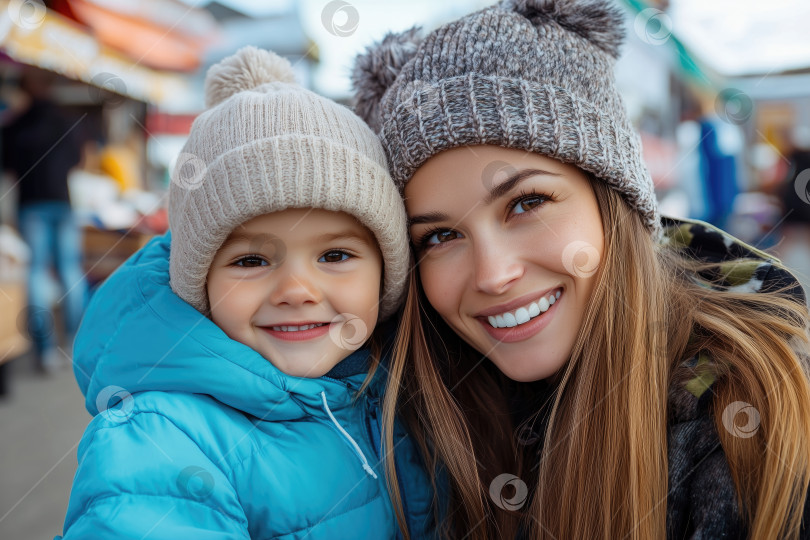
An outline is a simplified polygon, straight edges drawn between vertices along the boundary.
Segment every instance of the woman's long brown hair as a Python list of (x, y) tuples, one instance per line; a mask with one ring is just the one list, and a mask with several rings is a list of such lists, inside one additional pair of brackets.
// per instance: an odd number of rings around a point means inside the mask
[[(753, 293), (723, 291), (697, 284), (692, 276), (717, 269), (717, 265), (689, 260), (670, 247), (656, 245), (634, 211), (605, 183), (592, 180), (605, 232), (605, 252), (595, 287), (567, 365), (550, 380), (531, 384), (509, 382), (491, 363), (457, 337), (429, 305), (413, 271), (385, 394), (383, 436), (387, 451), (386, 473), (399, 524), (408, 538), (392, 454), (394, 417), (399, 414), (415, 437), (438, 489), (449, 479), (449, 500), (444, 508), (435, 505), (443, 538), (612, 538), (655, 539), (666, 537), (668, 389), (695, 375), (680, 363), (700, 351), (710, 355), (714, 375), (712, 413), (751, 538), (797, 538), (810, 477), (810, 387), (807, 374), (808, 308), (778, 291)], [(520, 511), (512, 512), (488, 495), (491, 481), (502, 473), (513, 474), (527, 483), (532, 494)], [(723, 427), (722, 412), (735, 401), (747, 402), (760, 413), (760, 426), (753, 438), (736, 437)], [(528, 416), (514, 404), (535, 408), (528, 421), (541, 421), (543, 441), (539, 455), (517, 441), (517, 425)]]

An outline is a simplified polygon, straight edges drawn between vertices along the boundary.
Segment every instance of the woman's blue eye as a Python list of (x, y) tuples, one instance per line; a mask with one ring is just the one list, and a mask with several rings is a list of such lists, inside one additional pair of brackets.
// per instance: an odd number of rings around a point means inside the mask
[(259, 257), (255, 256), (247, 256), (237, 260), (233, 265), (246, 268), (254, 268), (269, 264), (265, 260)]
[(455, 231), (451, 230), (441, 230), (429, 234), (425, 236), (423, 241), (423, 245), (437, 245), (443, 243), (445, 243), (460, 237), (459, 233)]
[(318, 262), (327, 262), (325, 263), (341, 262), (347, 260), (352, 257), (348, 253), (341, 251), (330, 251), (321, 256), (318, 260)]

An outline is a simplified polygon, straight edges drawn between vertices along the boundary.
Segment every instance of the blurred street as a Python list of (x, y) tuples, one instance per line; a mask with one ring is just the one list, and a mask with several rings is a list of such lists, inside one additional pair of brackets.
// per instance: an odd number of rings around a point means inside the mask
[(70, 367), (65, 368), (45, 377), (34, 372), (32, 359), (26, 355), (5, 365), (14, 384), (11, 393), (0, 400), (0, 432), (2, 436), (2, 452), (0, 460), (0, 477), (2, 481), (0, 492), (0, 538), (19, 540), (48, 540), (61, 533), (71, 486), (77, 463), (76, 457), (78, 441), (91, 418), (84, 408), (84, 401)]

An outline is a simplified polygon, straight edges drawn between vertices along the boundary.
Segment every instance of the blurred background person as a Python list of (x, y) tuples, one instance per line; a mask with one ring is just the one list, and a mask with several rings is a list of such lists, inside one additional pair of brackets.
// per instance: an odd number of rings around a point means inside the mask
[(810, 127), (801, 125), (794, 128), (791, 139), (793, 149), (789, 154), (790, 168), (779, 190), (784, 219), (782, 223), (782, 240), (778, 249), (784, 263), (793, 270), (807, 291), (810, 286)]
[(61, 310), (65, 351), (70, 355), (73, 337), (77, 329), (87, 300), (88, 290), (81, 265), (82, 235), (71, 207), (68, 186), (68, 172), (80, 162), (82, 143), (78, 126), (80, 119), (72, 119), (51, 98), (50, 92), (54, 75), (43, 70), (28, 68), (21, 73), (20, 87), (30, 98), (27, 105), (3, 128), (3, 165), (13, 176), (18, 189), (18, 224), (21, 235), (31, 249), (30, 271), (28, 280), (27, 329), (34, 346), (36, 366), (46, 373), (68, 364), (68, 358), (58, 350), (53, 311), (54, 305), (51, 271), (55, 268), (62, 289), (55, 303)]
[(745, 143), (743, 135), (739, 127), (733, 123), (724, 121), (715, 114), (713, 106), (707, 102), (703, 107), (703, 113), (697, 121), (700, 127), (699, 156), (699, 172), (704, 190), (704, 203), (706, 212), (702, 219), (725, 230), (729, 227), (729, 219), (733, 211), (735, 198), (741, 191), (738, 179), (738, 162)]

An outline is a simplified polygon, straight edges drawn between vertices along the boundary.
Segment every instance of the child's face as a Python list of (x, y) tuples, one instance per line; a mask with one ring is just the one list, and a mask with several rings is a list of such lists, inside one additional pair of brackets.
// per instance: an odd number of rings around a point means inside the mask
[(213, 321), (230, 337), (254, 349), (286, 374), (311, 378), (320, 377), (364, 343), (371, 334), (377, 320), (381, 284), (382, 260), (373, 234), (347, 213), (305, 208), (286, 210), (263, 215), (250, 220), (235, 229), (217, 253), (207, 276), (207, 291)]

